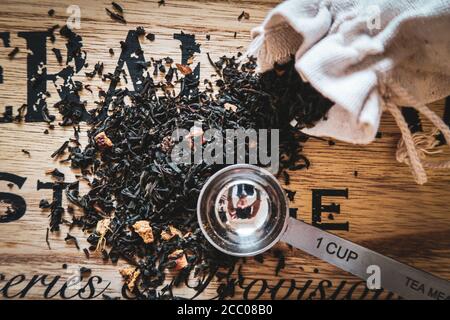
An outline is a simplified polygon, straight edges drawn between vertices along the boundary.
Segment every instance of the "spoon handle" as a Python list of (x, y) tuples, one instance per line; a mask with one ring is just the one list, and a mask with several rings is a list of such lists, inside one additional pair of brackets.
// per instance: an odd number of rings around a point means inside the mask
[(427, 299), (441, 300), (450, 299), (450, 282), (387, 257), (342, 238), (293, 218), (289, 218), (287, 229), (282, 236), (281, 240), (312, 255), (355, 275), (364, 280), (368, 280), (367, 284), (379, 284), (381, 288), (391, 291), (398, 294), (405, 299), (423, 300)]

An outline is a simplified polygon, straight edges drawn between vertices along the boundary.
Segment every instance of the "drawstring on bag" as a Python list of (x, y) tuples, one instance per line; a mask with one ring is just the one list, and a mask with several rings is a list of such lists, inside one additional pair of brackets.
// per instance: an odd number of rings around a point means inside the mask
[[(448, 146), (450, 146), (450, 130), (443, 120), (439, 117), (425, 105), (417, 102), (417, 100), (402, 87), (391, 81), (387, 81), (378, 86), (382, 94), (384, 109), (389, 111), (392, 115), (402, 135), (397, 146), (396, 158), (398, 162), (409, 164), (414, 178), (417, 183), (421, 185), (427, 182), (427, 175), (424, 168), (439, 169), (450, 168), (450, 160), (444, 161), (432, 161), (426, 160), (426, 156), (442, 152), (442, 150), (435, 150), (439, 143), (435, 137), (439, 130), (443, 135)], [(416, 110), (430, 120), (435, 127), (431, 134), (419, 133), (412, 134), (398, 105), (392, 102), (392, 98), (394, 95)]]

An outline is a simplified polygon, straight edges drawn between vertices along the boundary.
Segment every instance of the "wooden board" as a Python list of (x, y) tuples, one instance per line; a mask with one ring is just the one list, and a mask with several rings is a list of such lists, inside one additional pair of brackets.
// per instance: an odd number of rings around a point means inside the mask
[[(312, 162), (311, 169), (292, 174), (290, 188), (297, 191), (296, 201), (291, 205), (298, 208), (298, 218), (312, 223), (312, 189), (348, 189), (348, 199), (340, 197), (323, 197), (324, 204), (340, 203), (340, 214), (333, 214), (334, 220), (330, 221), (326, 212), (322, 217), (323, 222), (349, 222), (349, 230), (332, 231), (339, 235), (411, 265), (450, 280), (450, 220), (448, 202), (450, 195), (450, 174), (442, 169), (429, 173), (429, 183), (421, 187), (414, 183), (408, 167), (395, 161), (396, 144), (400, 135), (392, 118), (384, 114), (380, 130), (382, 136), (369, 146), (357, 146), (339, 142), (332, 146), (326, 141), (311, 139), (305, 143), (305, 153)], [(75, 3), (81, 8), (81, 29), (75, 31), (83, 37), (83, 48), (88, 54), (89, 72), (97, 61), (105, 61), (105, 72), (113, 72), (119, 55), (110, 56), (108, 48), (120, 52), (120, 41), (125, 39), (129, 31), (140, 25), (157, 36), (155, 41), (141, 40), (146, 59), (170, 56), (179, 61), (182, 57), (178, 40), (173, 39), (173, 34), (182, 31), (195, 35), (201, 49), (194, 60), (201, 63), (201, 80), (214, 73), (205, 55), (208, 51), (214, 59), (224, 54), (231, 55), (243, 50), (250, 40), (249, 31), (262, 21), (269, 10), (277, 4), (273, 1), (182, 1), (168, 0), (165, 6), (158, 7), (157, 1), (122, 1), (128, 25), (113, 22), (106, 14), (104, 8), (111, 6), (109, 1), (37, 1), (1, 0), (0, 5), (0, 32), (10, 32), (11, 47), (7, 48), (0, 42), (0, 64), (3, 68), (3, 81), (0, 85), (0, 109), (2, 113), (7, 105), (14, 106), (14, 115), (19, 106), (27, 102), (27, 53), (25, 41), (16, 34), (22, 31), (44, 31), (56, 23), (63, 25), (68, 16), (65, 8)], [(104, 262), (97, 253), (87, 259), (82, 251), (64, 241), (67, 229), (49, 235), (50, 250), (45, 240), (49, 214), (39, 209), (39, 201), (43, 198), (52, 199), (52, 190), (38, 188), (38, 182), (52, 182), (45, 171), (56, 167), (66, 174), (66, 181), (75, 181), (75, 171), (51, 159), (50, 154), (73, 134), (72, 128), (57, 127), (47, 135), (42, 134), (48, 126), (43, 122), (29, 123), (0, 123), (0, 172), (13, 174), (26, 178), (21, 188), (7, 186), (7, 181), (0, 181), (0, 192), (17, 194), (25, 199), (27, 207), (26, 212), (20, 219), (0, 225), (0, 299), (19, 298), (19, 293), (35, 276), (46, 275), (45, 283), (57, 281), (52, 290), (45, 295), (46, 286), (38, 282), (24, 294), (25, 298), (38, 299), (56, 294), (54, 298), (61, 298), (57, 291), (78, 267), (83, 266), (92, 269), (91, 278), (98, 275), (103, 281), (95, 285), (97, 298), (101, 298), (101, 290), (114, 297), (121, 296), (122, 280), (117, 270), (126, 264), (122, 261), (115, 265)], [(242, 272), (245, 282), (237, 288), (235, 298), (286, 298), (291, 299), (322, 298), (397, 298), (397, 295), (364, 293), (358, 279), (326, 263), (280, 243), (277, 247), (286, 251), (286, 266), (276, 277), (275, 268), (278, 261), (271, 252), (265, 254), (264, 264), (248, 258), (243, 265)], [(64, 40), (58, 37), (55, 43), (47, 42), (47, 62), (49, 73), (61, 69), (50, 49), (55, 46), (65, 52)], [(215, 278), (199, 297), (214, 298), (219, 283)], [(71, 234), (79, 238), (81, 248), (88, 247), (81, 230), (72, 229)], [(194, 296), (194, 291), (182, 286), (174, 291), (186, 297)], [(58, 94), (50, 84), (48, 88), (52, 96), (48, 101), (50, 112)], [(440, 101), (432, 105), (438, 114), (443, 114), (444, 103)], [(238, 22), (237, 17), (244, 10), (250, 13), (250, 19)], [(12, 61), (7, 55), (16, 45), (21, 50)], [(84, 99), (93, 107), (94, 97), (85, 91)], [(101, 80), (91, 80), (90, 84), (108, 88)], [(83, 71), (74, 79), (88, 83)], [(56, 9), (55, 17), (46, 16), (50, 8)], [(31, 156), (21, 152), (22, 148), (28, 150)], [(206, 34), (211, 35), (211, 40), (206, 41)], [(82, 125), (83, 133), (89, 127)], [(7, 205), (1, 204), (1, 213)]]

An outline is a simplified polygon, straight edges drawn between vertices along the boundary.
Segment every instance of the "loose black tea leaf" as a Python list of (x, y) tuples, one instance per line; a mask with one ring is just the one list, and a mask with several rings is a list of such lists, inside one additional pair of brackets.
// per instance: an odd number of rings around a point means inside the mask
[(22, 104), (22, 106), (18, 108), (17, 113), (17, 114), (14, 119), (14, 121), (19, 122), (21, 122), (24, 118), (25, 112), (27, 108), (27, 104)]
[(111, 18), (113, 20), (120, 22), (124, 24), (126, 24), (126, 20), (125, 19), (122, 15), (115, 13), (111, 11), (107, 8), (105, 8), (105, 9), (107, 13)]
[(148, 40), (153, 42), (155, 39), (155, 34), (151, 33), (147, 33), (146, 37)]
[(109, 255), (108, 253), (104, 248), (101, 252), (103, 260), (106, 261), (110, 260), (109, 259)]
[(86, 76), (90, 78), (92, 78), (96, 76), (97, 75), (101, 76), (103, 74), (104, 64), (102, 62), (98, 62), (94, 65), (94, 69), (90, 72), (85, 72)]
[(67, 242), (65, 243), (71, 243), (75, 244), (76, 248), (79, 250), (80, 250), (79, 243), (78, 245), (78, 240), (73, 236), (68, 233), (67, 234), (64, 240)]
[(54, 35), (55, 30), (59, 28), (59, 25), (57, 24), (55, 25), (54, 25), (48, 29), (48, 36), (50, 39), (53, 44), (56, 40), (55, 33)]
[(80, 267), (80, 274), (82, 277), (88, 275), (90, 275), (92, 271), (90, 268), (84, 267)]
[(62, 55), (60, 50), (56, 48), (52, 48), (52, 50), (54, 53), (57, 60), (59, 64), (62, 64), (63, 60)]
[(25, 154), (30, 157), (31, 155), (29, 151), (25, 149), (20, 150)]
[(93, 92), (93, 90), (92, 90), (90, 85), (86, 85), (85, 84), (84, 89), (88, 91), (92, 94)]
[(115, 10), (120, 13), (123, 14), (124, 10), (123, 10), (122, 6), (115, 2), (112, 2), (111, 5), (113, 6), (114, 10)]
[(68, 140), (64, 142), (56, 151), (51, 154), (51, 158), (53, 158), (61, 156), (65, 152), (69, 145), (70, 140)]
[(144, 28), (142, 26), (138, 26), (136, 29), (136, 33), (138, 36), (142, 36), (146, 34), (144, 33), (146, 33)]
[(174, 61), (173, 60), (171, 57), (165, 57), (164, 60), (167, 65), (169, 65), (173, 64)]
[(66, 206), (68, 207), (66, 209), (69, 214), (73, 214), (74, 212), (74, 207), (70, 206)]
[(48, 12), (48, 16), (53, 17), (55, 13), (55, 10), (54, 9), (50, 9)]
[(60, 181), (63, 181), (65, 179), (65, 175), (57, 169), (56, 168), (52, 170), (46, 172), (46, 174), (49, 174), (56, 179)]
[(290, 201), (294, 201), (294, 199), (296, 192), (288, 189), (284, 189), (289, 200)]
[(159, 0), (158, 3), (158, 7), (163, 6), (165, 6), (166, 3), (165, 0)]
[(41, 199), (39, 204), (39, 208), (50, 208), (51, 206), (52, 205), (48, 202), (49, 201), (45, 199)]
[(221, 77), (222, 76), (220, 68), (215, 64), (217, 63), (214, 63), (209, 53), (207, 53), (207, 56), (208, 60), (215, 70), (217, 74)]
[[(206, 88), (201, 90), (191, 68), (185, 63), (172, 68), (173, 60), (169, 57), (159, 60), (152, 60), (154, 76), (165, 73), (163, 80), (155, 80), (148, 71), (140, 91), (132, 92), (127, 89), (118, 89), (111, 92), (99, 91), (99, 96), (111, 112), (100, 118), (101, 108), (92, 110), (93, 121), (88, 132), (88, 144), (82, 149), (79, 143), (78, 130), (73, 131), (75, 138), (67, 141), (51, 155), (54, 159), (68, 150), (71, 167), (80, 169), (91, 188), (86, 194), (80, 194), (76, 186), (67, 186), (66, 195), (68, 200), (83, 210), (83, 216), (72, 220), (71, 226), (79, 226), (89, 234), (90, 249), (101, 252), (103, 259), (115, 263), (121, 258), (132, 265), (126, 279), (128, 288), (142, 298), (173, 298), (172, 286), (182, 285), (192, 272), (198, 277), (214, 274), (222, 267), (232, 271), (238, 259), (224, 254), (213, 248), (204, 237), (197, 223), (196, 204), (201, 188), (211, 175), (225, 166), (223, 164), (191, 163), (175, 163), (171, 158), (171, 152), (176, 142), (172, 140), (172, 133), (179, 128), (189, 130), (195, 122), (201, 121), (203, 131), (213, 128), (224, 134), (226, 129), (279, 129), (280, 175), (289, 180), (287, 170), (307, 169), (309, 162), (302, 154), (302, 144), (308, 138), (298, 130), (313, 124), (324, 117), (332, 104), (301, 79), (295, 69), (293, 60), (264, 74), (255, 73), (256, 61), (253, 57), (241, 64), (236, 57), (221, 57), (216, 61), (208, 54), (208, 60), (220, 78), (215, 83), (217, 87), (213, 92), (213, 82), (208, 80)], [(64, 209), (52, 202), (50, 217), (50, 231), (59, 230)], [(234, 281), (227, 282), (219, 287), (218, 294), (225, 297), (234, 296)], [(160, 296), (154, 291), (164, 284), (168, 268), (176, 273), (172, 282), (160, 290)], [(103, 74), (103, 80), (117, 81), (126, 74), (120, 69), (113, 74)], [(176, 95), (173, 83), (174, 78), (183, 83), (184, 89)], [(284, 268), (284, 255), (279, 253), (276, 274)], [(90, 75), (99, 74), (99, 62)], [(207, 148), (213, 141), (205, 141), (200, 148)], [(70, 112), (63, 108), (57, 108), (64, 116)], [(141, 66), (143, 70), (150, 66), (143, 61)], [(144, 231), (136, 226), (145, 226), (145, 238)], [(297, 123), (294, 128), (291, 124), (294, 119)], [(292, 192), (287, 194), (291, 198), (296, 194)], [(257, 256), (257, 260), (263, 261), (263, 256)], [(58, 104), (63, 106), (68, 104), (64, 101)], [(69, 236), (67, 241), (75, 241)], [(87, 88), (80, 83), (78, 87)]]
[(167, 73), (165, 77), (167, 83), (171, 83), (173, 79), (173, 75), (174, 75), (176, 69), (171, 67), (169, 67), (169, 71)]
[(250, 14), (248, 12), (242, 11), (240, 15), (238, 17), (238, 21), (241, 21), (243, 19), (248, 20), (250, 18)]
[(16, 47), (8, 54), (9, 59), (13, 59), (19, 51), (19, 49), (20, 48)]
[(51, 248), (49, 240), (49, 228), (47, 228), (46, 231), (46, 236), (45, 240), (49, 250), (51, 250)]

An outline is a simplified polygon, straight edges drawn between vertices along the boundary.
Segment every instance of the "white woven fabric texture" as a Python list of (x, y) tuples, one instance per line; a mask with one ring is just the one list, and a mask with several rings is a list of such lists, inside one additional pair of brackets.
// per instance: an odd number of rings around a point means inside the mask
[[(329, 111), (327, 120), (321, 121), (312, 128), (302, 130), (306, 133), (317, 136), (326, 136), (353, 143), (364, 144), (370, 143), (374, 139), (379, 126), (383, 103), (380, 83), (393, 83), (413, 95), (416, 101), (423, 104), (437, 100), (450, 94), (450, 0), (382, 0), (378, 1), (344, 0), (331, 1), (319, 0), (289, 0), (279, 5), (269, 13), (262, 25), (252, 30), (252, 42), (247, 53), (258, 57), (259, 71), (265, 71), (272, 68), (275, 62), (282, 63), (295, 56), (296, 62), (295, 67), (301, 76), (335, 104)], [(408, 105), (407, 101), (402, 101), (402, 97), (395, 97), (393, 102), (399, 105)]]

